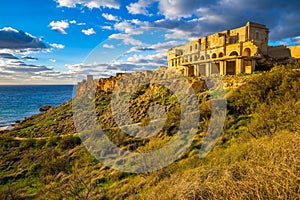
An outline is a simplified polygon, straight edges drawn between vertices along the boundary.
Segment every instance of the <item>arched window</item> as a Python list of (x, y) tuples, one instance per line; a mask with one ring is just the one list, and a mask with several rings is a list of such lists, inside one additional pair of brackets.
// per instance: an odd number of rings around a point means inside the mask
[(204, 56), (201, 56), (200, 60), (204, 60), (205, 59)]
[(243, 56), (251, 56), (251, 52), (250, 48), (246, 48), (245, 50), (244, 48)]
[(210, 55), (206, 55), (206, 59), (210, 59)]
[(195, 55), (194, 57), (194, 61), (198, 61), (198, 55)]
[(225, 55), (222, 53), (223, 52), (219, 53), (219, 58), (221, 58)]
[(231, 52), (229, 56), (238, 56), (238, 53), (236, 51), (232, 51), (234, 52)]
[(212, 56), (213, 59), (217, 57), (216, 53), (213, 53)]

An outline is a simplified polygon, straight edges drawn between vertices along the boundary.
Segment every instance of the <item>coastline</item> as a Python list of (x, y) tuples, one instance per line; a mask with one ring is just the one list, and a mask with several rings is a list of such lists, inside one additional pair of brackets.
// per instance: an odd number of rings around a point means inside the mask
[(23, 122), (28, 118), (32, 117), (35, 115), (30, 115), (32, 116), (26, 117), (25, 118), (21, 120), (17, 120), (14, 122), (13, 122), (6, 124), (0, 125), (0, 132), (9, 131), (13, 129), (19, 125)]
[[(56, 106), (48, 106), (50, 107), (47, 110), (41, 111), (41, 109), (39, 113), (37, 113), (33, 114), (23, 118), (24, 119), (16, 120), (15, 122), (7, 123), (9, 124), (0, 125), (0, 133), (5, 131), (9, 131), (13, 129), (18, 126), (24, 122), (29, 119), (31, 119), (36, 116), (45, 112), (46, 112), (51, 109), (56, 108)], [(40, 109), (45, 106), (47, 106), (49, 105), (45, 105), (41, 107), (40, 108)], [(64, 103), (60, 104), (61, 105), (66, 102), (62, 102)]]
[(18, 126), (25, 121), (41, 113), (52, 107), (58, 107), (63, 103), (68, 101), (73, 98), (74, 89), (74, 85), (70, 84), (66, 85), (0, 85), (0, 108), (1, 106), (0, 115), (0, 132), (8, 131), (13, 129)]
[(0, 132), (12, 130), (14, 127), (15, 129), (15, 125), (9, 125), (5, 126), (1, 126), (0, 128)]

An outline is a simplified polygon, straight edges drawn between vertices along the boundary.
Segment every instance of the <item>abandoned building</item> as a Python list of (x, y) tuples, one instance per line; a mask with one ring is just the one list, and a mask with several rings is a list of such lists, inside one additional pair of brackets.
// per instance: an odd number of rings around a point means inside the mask
[(209, 76), (213, 74), (228, 75), (235, 75), (243, 73), (252, 73), (255, 69), (258, 60), (268, 56), (277, 57), (291, 57), (291, 50), (285, 46), (273, 47), (268, 46), (269, 36), (269, 30), (265, 25), (251, 22), (247, 22), (245, 26), (231, 30), (227, 30), (204, 37), (187, 43), (185, 45), (173, 48), (168, 51), (168, 66), (176, 69), (186, 76)]

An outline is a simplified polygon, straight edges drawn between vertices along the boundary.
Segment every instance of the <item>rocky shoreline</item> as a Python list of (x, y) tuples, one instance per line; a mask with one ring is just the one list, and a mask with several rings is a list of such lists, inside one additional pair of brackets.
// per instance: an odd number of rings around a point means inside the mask
[[(9, 131), (13, 129), (19, 125), (27, 120), (32, 118), (36, 115), (39, 115), (37, 114), (33, 115), (26, 117), (22, 120), (17, 120), (13, 123), (8, 124), (0, 126), (0, 133), (7, 131)], [(40, 110), (40, 113), (46, 112), (51, 109), (54, 108), (55, 108), (55, 106), (43, 105), (45, 106), (41, 106), (39, 110)]]

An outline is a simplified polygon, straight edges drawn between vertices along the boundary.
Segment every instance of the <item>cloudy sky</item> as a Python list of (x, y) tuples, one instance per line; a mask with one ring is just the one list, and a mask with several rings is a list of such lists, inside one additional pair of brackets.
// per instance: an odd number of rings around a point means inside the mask
[(100, 76), (109, 76), (121, 71), (138, 71), (148, 69), (153, 70), (159, 65), (166, 65), (166, 50), (190, 40), (210, 34), (215, 32), (242, 26), (248, 21), (252, 21), (264, 24), (270, 29), (270, 45), (282, 44), (289, 45), (296, 45), (300, 43), (300, 1), (288, 0), (157, 0), (135, 0), (131, 1), (111, 0), (45, 0), (41, 1), (31, 0), (7, 0), (0, 2), (0, 84), (63, 84), (76, 82), (79, 75), (92, 74)]

